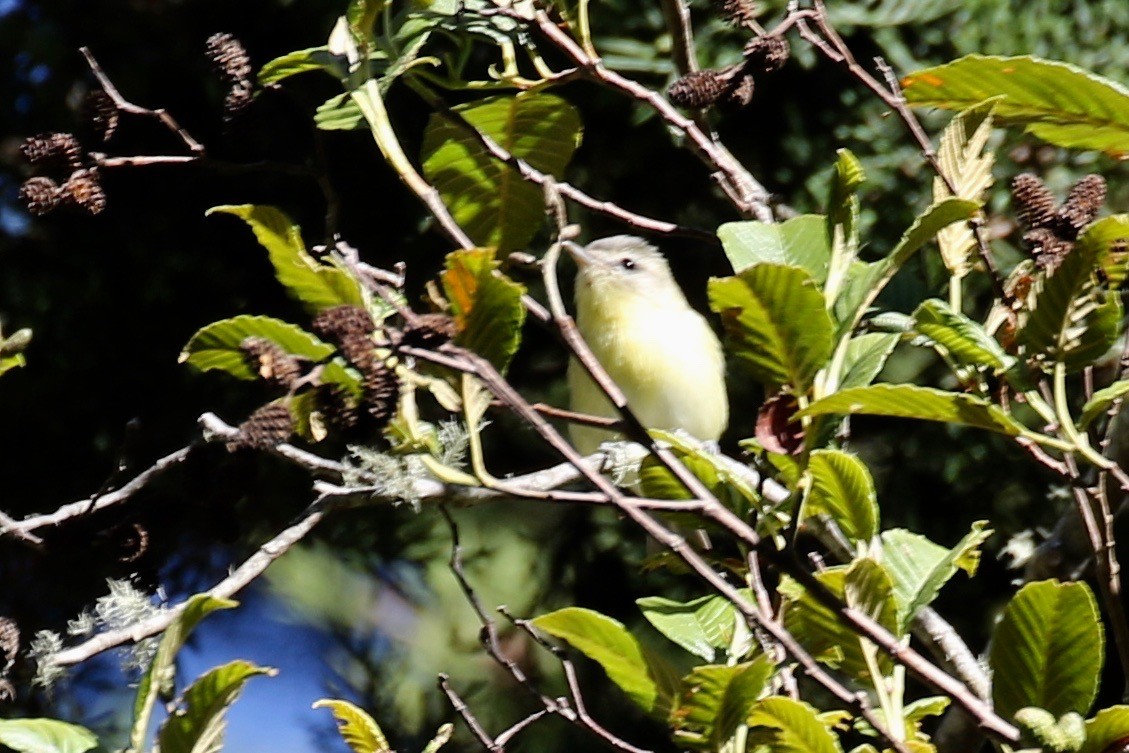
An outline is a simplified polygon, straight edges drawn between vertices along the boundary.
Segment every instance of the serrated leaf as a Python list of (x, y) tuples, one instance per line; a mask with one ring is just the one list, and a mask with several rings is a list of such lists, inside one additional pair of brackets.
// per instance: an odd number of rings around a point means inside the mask
[(811, 455), (809, 465), (812, 481), (811, 489), (804, 505), (804, 517), (822, 514), (829, 515), (847, 537), (854, 541), (867, 541), (878, 532), (879, 512), (874, 484), (868, 469), (857, 456), (838, 450), (815, 450)]
[(765, 692), (775, 667), (768, 656), (761, 656), (753, 661), (736, 665), (707, 665), (697, 667), (683, 679), (678, 704), (670, 716), (675, 738), (681, 745), (720, 751), (746, 719), (750, 708)]
[(1069, 712), (1086, 713), (1093, 701), (1098, 687), (1104, 650), (1103, 630), (1093, 595), (1084, 582), (1059, 583), (1052, 580), (1026, 584), (1007, 605), (993, 635), (988, 659), (993, 673), (993, 699), (997, 712), (1008, 719), (1023, 707), (1035, 706), (1046, 710), (1057, 717)]
[(710, 595), (684, 603), (656, 596), (640, 598), (635, 601), (646, 619), (663, 635), (689, 652), (708, 662), (714, 661), (718, 650), (727, 650), (731, 645), (740, 620), (742, 627), (745, 621), (730, 601), (720, 596)]
[(878, 384), (865, 387), (846, 389), (815, 402), (796, 414), (797, 419), (808, 416), (864, 414), (907, 418), (964, 425), (1014, 436), (1024, 432), (1023, 426), (994, 405), (976, 396), (907, 384)]
[(331, 97), (316, 108), (314, 116), (314, 121), (318, 128), (325, 130), (354, 130), (366, 128), (368, 124), (362, 111), (354, 99), (346, 92)]
[[(815, 598), (794, 580), (785, 575), (778, 588), (786, 603), (784, 610), (784, 625), (816, 659), (856, 679), (867, 681), (871, 674), (865, 653), (875, 650), (869, 642), (841, 623), (835, 613)], [(858, 559), (852, 565), (828, 568), (814, 576), (833, 594), (871, 617), (893, 632), (897, 627), (897, 609), (890, 577), (878, 563), (868, 559)], [(884, 654), (877, 654), (875, 658), (880, 672), (888, 675), (893, 661)]]
[(951, 309), (947, 303), (938, 299), (930, 299), (923, 302), (914, 313), (914, 329), (940, 346), (959, 363), (990, 368), (997, 373), (1005, 371), (1014, 364), (1015, 359), (1004, 351), (1003, 347), (978, 324), (961, 313)]
[(209, 670), (185, 690), (178, 706), (163, 723), (158, 734), (158, 742), (161, 753), (217, 753), (222, 749), (227, 711), (238, 697), (247, 681), (254, 676), (276, 674), (276, 670), (259, 666), (244, 660), (236, 660)]
[(1011, 57), (968, 55), (950, 63), (912, 73), (902, 80), (907, 101), (916, 106), (963, 110), (996, 97), (995, 116), (1001, 123), (1024, 126), (1026, 131), (1050, 143), (1069, 148), (1100, 150), (1118, 158), (1129, 152), (1129, 90), (1115, 82), (1071, 65), (1030, 56)]
[(611, 680), (648, 713), (663, 717), (669, 712), (677, 687), (677, 681), (659, 659), (642, 647), (620, 622), (591, 610), (575, 607), (568, 607), (536, 618), (530, 621), (537, 629), (565, 641), (589, 658), (601, 665)]
[(853, 337), (848, 344), (840, 378), (839, 389), (868, 386), (878, 376), (890, 355), (900, 340), (900, 335), (889, 333), (869, 333)]
[(880, 261), (867, 264), (856, 262), (848, 272), (846, 282), (833, 307), (842, 332), (850, 331), (858, 322), (862, 315), (910, 256), (932, 239), (944, 228), (956, 222), (968, 221), (979, 209), (979, 203), (957, 198), (948, 198), (931, 206), (913, 222), (892, 251)]
[(526, 290), (523, 286), (496, 272), (498, 265), (491, 251), (483, 249), (459, 250), (448, 255), (442, 281), (445, 295), (450, 302), (458, 331), (456, 342), (490, 361), (498, 370), (504, 372), (519, 345), (525, 312), (520, 299)]
[(298, 226), (292, 223), (287, 216), (274, 207), (250, 205), (226, 205), (210, 208), (206, 214), (223, 213), (238, 217), (250, 226), (260, 244), (267, 250), (277, 278), (294, 298), (302, 302), (309, 312), (316, 313), (322, 309), (343, 304), (364, 306), (364, 299), (359, 283), (344, 270), (318, 262), (307, 253)]
[(1129, 214), (1119, 214), (1100, 219), (1086, 228), (1083, 234), (1086, 243), (1094, 245), (1097, 249), (1097, 259), (1108, 285), (1111, 290), (1119, 290), (1129, 274)]
[(1104, 247), (1104, 232), (1087, 229), (1078, 239), (1073, 250), (1051, 274), (1037, 279), (1029, 314), (1017, 336), (1027, 354), (1065, 363), (1071, 371), (1089, 365), (1111, 347), (1119, 334), (1121, 315), (1120, 298), (1098, 287), (1094, 270)]
[(313, 708), (329, 708), (338, 722), (338, 730), (342, 738), (354, 753), (391, 753), (391, 748), (383, 732), (375, 720), (361, 708), (347, 701), (331, 699), (320, 699), (313, 704)]
[[(982, 203), (987, 190), (992, 184), (993, 154), (983, 152), (992, 131), (994, 102), (988, 102), (960, 113), (951, 121), (942, 134), (938, 154), (941, 175), (933, 178), (933, 197), (936, 202), (952, 196)], [(973, 253), (977, 245), (972, 229), (967, 223), (941, 229), (937, 237), (942, 259), (951, 274), (961, 278), (971, 270)], [(951, 182), (956, 192), (948, 187)]]
[(782, 223), (767, 223), (756, 221), (733, 222), (723, 224), (716, 230), (727, 257), (735, 272), (740, 272), (752, 266), (762, 263), (799, 267), (807, 271), (817, 284), (822, 284), (827, 278), (830, 250), (827, 231), (824, 217), (819, 215), (802, 215), (787, 220)]
[(757, 380), (768, 385), (791, 385), (798, 394), (805, 393), (817, 371), (824, 366), (832, 351), (833, 324), (825, 308), (823, 297), (809, 274), (799, 267), (760, 263), (733, 277), (711, 279), (708, 286), (711, 309), (720, 314), (733, 352), (750, 370)]
[(973, 523), (971, 532), (964, 537), (951, 549), (940, 546), (920, 535), (901, 529), (892, 529), (881, 533), (883, 565), (893, 580), (894, 596), (898, 606), (899, 632), (904, 633), (920, 609), (930, 604), (947, 581), (960, 569), (972, 577), (979, 563), (980, 547), (993, 533), (983, 520)]
[[(429, 119), (423, 138), (422, 152), (423, 172), (438, 191), (457, 222), (478, 245), (495, 247), (502, 253), (524, 247), (541, 226), (543, 219), (543, 196), (540, 187), (523, 179), (515, 170), (491, 157), (477, 140), (461, 127), (436, 114)], [(512, 154), (544, 173), (560, 176), (580, 142), (582, 126), (578, 112), (564, 99), (551, 94), (526, 92), (513, 96), (497, 96), (455, 107), (455, 111), (478, 130)]]
[(819, 718), (816, 711), (808, 704), (785, 697), (776, 696), (761, 700), (751, 710), (746, 721), (750, 728), (749, 743), (754, 746), (759, 744), (768, 745), (772, 753), (841, 753), (842, 749), (837, 737), (831, 733)]
[(259, 374), (239, 346), (247, 337), (260, 337), (271, 341), (289, 354), (318, 363), (334, 353), (333, 347), (295, 325), (265, 316), (242, 315), (212, 323), (197, 331), (185, 346), (179, 357), (179, 362), (188, 364), (199, 371), (221, 370), (239, 379), (252, 380), (259, 378)]
[(856, 189), (865, 181), (865, 174), (860, 163), (853, 153), (846, 149), (838, 149), (835, 169), (830, 186), (827, 204), (826, 233), (830, 243), (830, 257), (824, 290), (826, 300), (833, 305), (844, 282), (847, 273), (857, 257), (859, 246), (859, 220), (860, 204)]
[(1094, 420), (1109, 410), (1113, 403), (1124, 398), (1129, 392), (1129, 380), (1120, 380), (1094, 393), (1093, 397), (1085, 404), (1078, 420), (1077, 424), (1079, 431), (1085, 431)]
[(150, 716), (157, 698), (171, 696), (174, 685), (176, 668), (175, 657), (191, 632), (202, 619), (214, 611), (236, 607), (239, 603), (228, 599), (221, 599), (205, 594), (198, 594), (189, 598), (180, 608), (179, 613), (162, 635), (152, 662), (141, 678), (135, 698), (133, 721), (131, 728), (129, 750), (143, 750), (145, 737), (148, 733)]
[(1093, 718), (1086, 720), (1085, 725), (1086, 734), (1085, 741), (1078, 753), (1102, 753), (1110, 748), (1111, 744), (1119, 740), (1129, 737), (1129, 705), (1115, 705), (1097, 712)]
[(84, 727), (50, 718), (26, 718), (22, 719), (0, 719), (0, 744), (18, 753), (82, 753), (98, 746), (99, 742), (95, 734)]
[[(761, 499), (757, 490), (741, 475), (732, 471), (727, 457), (707, 451), (698, 445), (685, 442), (683, 438), (677, 434), (660, 430), (651, 430), (651, 436), (669, 445), (676, 456), (728, 509), (743, 512), (760, 503)], [(640, 488), (646, 496), (658, 499), (690, 499), (693, 495), (664, 464), (651, 454), (643, 459), (639, 472)]]

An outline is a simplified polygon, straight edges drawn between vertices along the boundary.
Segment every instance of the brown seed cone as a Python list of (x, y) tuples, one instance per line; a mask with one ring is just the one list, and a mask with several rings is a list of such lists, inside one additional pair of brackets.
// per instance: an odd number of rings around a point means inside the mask
[(241, 449), (270, 449), (290, 438), (294, 428), (293, 419), (285, 402), (273, 402), (256, 409), (238, 428), (240, 433), (227, 442), (226, 446), (229, 451)]
[(753, 75), (746, 72), (734, 77), (720, 101), (722, 105), (735, 108), (747, 106), (751, 101), (754, 93), (755, 83)]
[(1020, 222), (1029, 229), (1048, 228), (1057, 224), (1056, 203), (1054, 197), (1041, 179), (1030, 173), (1022, 173), (1013, 179), (1011, 188), (1017, 216)]
[(0, 669), (0, 674), (7, 670), (14, 662), (18, 654), (20, 639), (20, 631), (16, 622), (11, 618), (4, 616), (0, 616), (0, 651), (4, 659), (4, 665)]
[(758, 36), (750, 40), (746, 45), (743, 52), (747, 65), (756, 70), (769, 73), (774, 72), (782, 68), (790, 57), (790, 48), (786, 39), (781, 36)]
[(671, 102), (680, 107), (691, 109), (698, 109), (714, 106), (730, 87), (729, 81), (723, 76), (719, 70), (706, 69), (689, 73), (673, 82), (667, 91), (667, 95)]
[(435, 348), (453, 339), (457, 333), (457, 329), (454, 319), (446, 314), (438, 313), (419, 314), (404, 332), (400, 344), (425, 348)]
[(73, 169), (81, 167), (83, 163), (83, 149), (73, 134), (56, 132), (43, 134), (26, 139), (21, 149), (25, 159), (34, 164), (57, 160), (64, 162)]
[(243, 45), (231, 33), (217, 33), (209, 37), (206, 43), (206, 55), (213, 65), (217, 73), (230, 83), (243, 82), (249, 82), (252, 70), (250, 59)]
[(285, 351), (275, 343), (265, 338), (257, 337), (248, 337), (241, 342), (239, 347), (251, 360), (259, 376), (270, 384), (288, 390), (292, 388), (301, 375), (301, 367), (297, 358)]
[(61, 188), (62, 195), (91, 214), (97, 214), (103, 211), (106, 205), (106, 196), (100, 182), (100, 178), (96, 170), (92, 168), (75, 170)]
[(360, 407), (354, 400), (351, 394), (339, 385), (335, 385), (318, 391), (319, 407), (328, 424), (339, 431), (347, 431), (356, 427), (361, 419)]
[(108, 141), (113, 135), (119, 123), (120, 113), (110, 97), (104, 90), (98, 89), (90, 92), (86, 97), (85, 106), (88, 120), (94, 130), (102, 141)]
[(234, 118), (244, 111), (251, 103), (253, 99), (251, 87), (249, 83), (241, 82), (233, 87), (225, 97), (224, 106), (225, 119), (230, 120)]
[(1035, 228), (1024, 234), (1023, 238), (1028, 245), (1037, 266), (1049, 273), (1053, 273), (1073, 249), (1073, 243), (1059, 237), (1055, 232), (1048, 228)]
[(58, 186), (54, 181), (47, 177), (37, 176), (28, 179), (21, 187), (19, 195), (30, 213), (36, 215), (46, 214), (58, 206), (62, 199), (63, 195)]
[(1058, 214), (1060, 222), (1059, 234), (1072, 240), (1076, 238), (1079, 232), (1093, 221), (1104, 204), (1106, 196), (1106, 181), (1101, 175), (1091, 174), (1083, 177), (1072, 187)]
[(337, 344), (343, 355), (352, 363), (363, 371), (370, 367), (374, 356), (371, 335), (377, 328), (368, 312), (361, 307), (349, 305), (341, 305), (320, 311), (312, 323), (312, 329), (316, 334)]
[(729, 22), (737, 26), (747, 27), (752, 25), (760, 12), (760, 7), (751, 0), (714, 0), (714, 6)]
[(364, 405), (370, 415), (381, 426), (385, 425), (395, 413), (397, 406), (400, 390), (399, 380), (394, 371), (381, 363), (367, 370), (362, 381)]

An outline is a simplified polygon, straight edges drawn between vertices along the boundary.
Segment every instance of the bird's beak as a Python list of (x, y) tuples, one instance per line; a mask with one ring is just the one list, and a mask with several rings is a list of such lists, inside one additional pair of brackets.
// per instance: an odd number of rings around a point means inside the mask
[(597, 261), (592, 255), (587, 252), (585, 248), (571, 241), (565, 241), (562, 246), (576, 262), (581, 269), (596, 263)]

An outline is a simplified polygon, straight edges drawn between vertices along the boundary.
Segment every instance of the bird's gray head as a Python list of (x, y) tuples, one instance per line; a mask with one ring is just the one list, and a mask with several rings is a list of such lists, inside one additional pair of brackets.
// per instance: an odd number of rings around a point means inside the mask
[(577, 285), (577, 299), (589, 296), (623, 296), (636, 295), (652, 297), (656, 300), (668, 300), (673, 294), (678, 302), (685, 299), (673, 278), (667, 261), (655, 247), (637, 236), (619, 235), (593, 241), (583, 248), (572, 245), (565, 246), (578, 264)]

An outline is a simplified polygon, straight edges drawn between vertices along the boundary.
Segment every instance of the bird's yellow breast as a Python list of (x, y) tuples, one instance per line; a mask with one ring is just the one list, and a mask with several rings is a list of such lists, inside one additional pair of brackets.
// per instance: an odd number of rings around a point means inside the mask
[[(670, 430), (681, 429), (702, 440), (717, 440), (728, 422), (728, 407), (724, 379), (724, 359), (720, 344), (704, 318), (688, 306), (678, 290), (673, 300), (666, 295), (595, 296), (589, 290), (578, 295), (578, 327), (599, 361), (624, 392), (633, 411), (646, 427)], [(568, 378), (574, 411), (614, 417), (614, 409), (576, 361), (570, 363)], [(574, 425), (571, 435), (578, 449), (585, 454), (596, 451), (600, 442), (613, 438), (610, 433)]]

